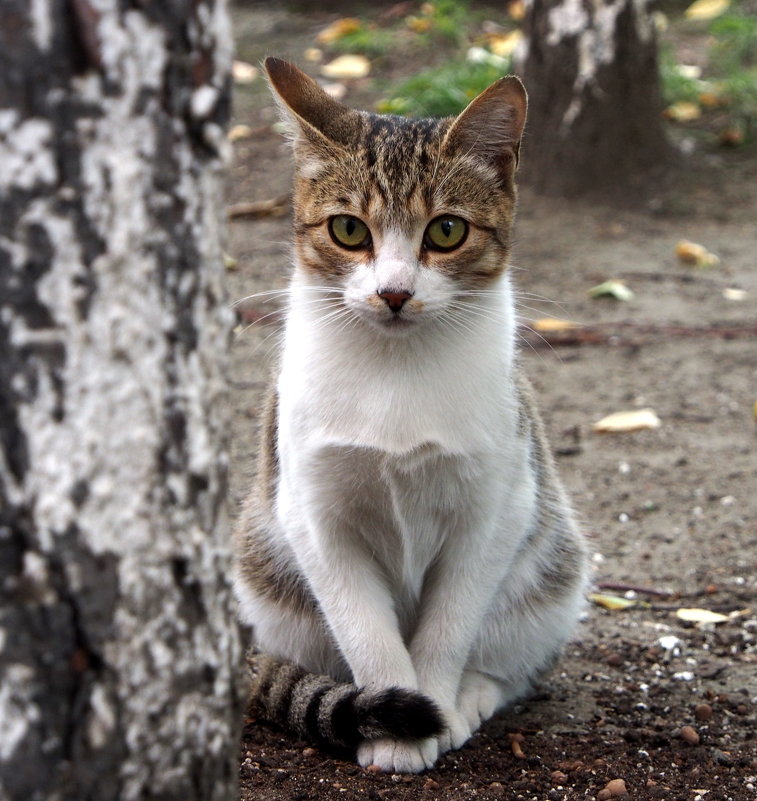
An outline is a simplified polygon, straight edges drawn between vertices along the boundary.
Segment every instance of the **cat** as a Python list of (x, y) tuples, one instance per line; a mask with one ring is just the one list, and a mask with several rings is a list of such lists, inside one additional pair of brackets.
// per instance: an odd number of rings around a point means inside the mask
[(528, 100), (518, 78), (503, 77), (472, 101), (457, 118), (412, 120), (351, 110), (330, 97), (295, 65), (270, 57), (264, 65), (294, 146), (294, 261), (280, 362), (263, 421), (257, 477), (235, 528), (236, 590), (242, 620), (254, 628), (252, 699), (260, 713), (323, 745), (355, 748), (358, 764), (390, 772), (419, 772), (432, 766), (443, 752), (461, 747), (486, 719), (531, 690), (534, 682), (553, 665), (581, 613), (586, 577), (586, 547), (556, 475), (538, 414), (515, 354), (515, 311), (508, 266), (516, 193), (514, 177)]

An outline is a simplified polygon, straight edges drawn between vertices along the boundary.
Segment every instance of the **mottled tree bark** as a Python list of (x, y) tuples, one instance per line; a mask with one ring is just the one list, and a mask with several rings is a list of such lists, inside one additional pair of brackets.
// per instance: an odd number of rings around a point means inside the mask
[(230, 43), (223, 0), (144, 2), (133, 0), (3, 0), (0, 11), (0, 604), (0, 798), (22, 801), (140, 799), (224, 801), (235, 796), (239, 648), (230, 595), (225, 498), (225, 357), (229, 321), (223, 309), (220, 188), (229, 94)]
[(660, 116), (661, 107), (655, 31), (645, 0), (528, 0), (523, 45), (516, 59), (530, 96), (529, 123), (525, 141), (524, 180), (546, 194), (569, 195), (595, 190), (627, 191), (650, 177), (650, 172), (661, 166), (670, 154)]

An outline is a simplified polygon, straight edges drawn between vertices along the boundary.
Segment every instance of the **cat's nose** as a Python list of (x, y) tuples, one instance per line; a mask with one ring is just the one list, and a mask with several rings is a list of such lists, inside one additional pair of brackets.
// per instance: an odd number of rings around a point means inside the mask
[(410, 299), (413, 295), (413, 293), (405, 291), (388, 290), (377, 291), (378, 296), (387, 304), (391, 311), (396, 313), (400, 311), (404, 305), (406, 301)]

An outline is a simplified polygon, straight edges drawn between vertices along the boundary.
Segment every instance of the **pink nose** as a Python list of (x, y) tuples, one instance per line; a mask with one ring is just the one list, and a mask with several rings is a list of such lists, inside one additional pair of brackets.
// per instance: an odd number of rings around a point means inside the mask
[(407, 300), (408, 300), (412, 297), (412, 293), (404, 291), (383, 290), (377, 293), (385, 302), (387, 304), (391, 311), (396, 313), (400, 311)]

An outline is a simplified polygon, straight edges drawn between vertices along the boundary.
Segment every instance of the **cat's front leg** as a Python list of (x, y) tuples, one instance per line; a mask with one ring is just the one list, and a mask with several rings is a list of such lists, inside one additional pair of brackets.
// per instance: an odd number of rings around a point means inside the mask
[(310, 534), (307, 540), (318, 542), (317, 548), (301, 542), (299, 549), (299, 561), (316, 597), (329, 629), (352, 674), (353, 681), (357, 686), (374, 688), (399, 687), (415, 690), (418, 686), (416, 671), (401, 635), (391, 596), (381, 573), (348, 531), (334, 535), (336, 524), (332, 523), (329, 533)]
[(439, 745), (436, 737), (409, 741), (386, 738), (382, 738), (366, 741), (359, 746), (357, 756), (359, 764), (364, 768), (375, 766), (385, 773), (418, 773), (433, 767), (439, 757)]
[[(462, 707), (460, 701), (464, 671), (474, 644), (480, 634), (484, 618), (509, 568), (514, 553), (522, 539), (529, 515), (528, 504), (512, 504), (506, 528), (497, 517), (497, 511), (482, 505), (477, 509), (471, 508), (463, 525), (448, 536), (443, 549), (424, 587), (419, 624), (410, 646), (410, 652), (418, 677), (418, 689), (433, 699), (440, 707), (447, 723), (445, 731), (438, 737), (440, 753), (461, 747), (471, 736), (483, 718), (471, 713), (472, 704), (469, 692), (464, 693), (466, 699)], [(499, 705), (496, 698), (492, 704), (482, 698), (480, 704), (476, 699), (476, 708), (489, 717)]]

